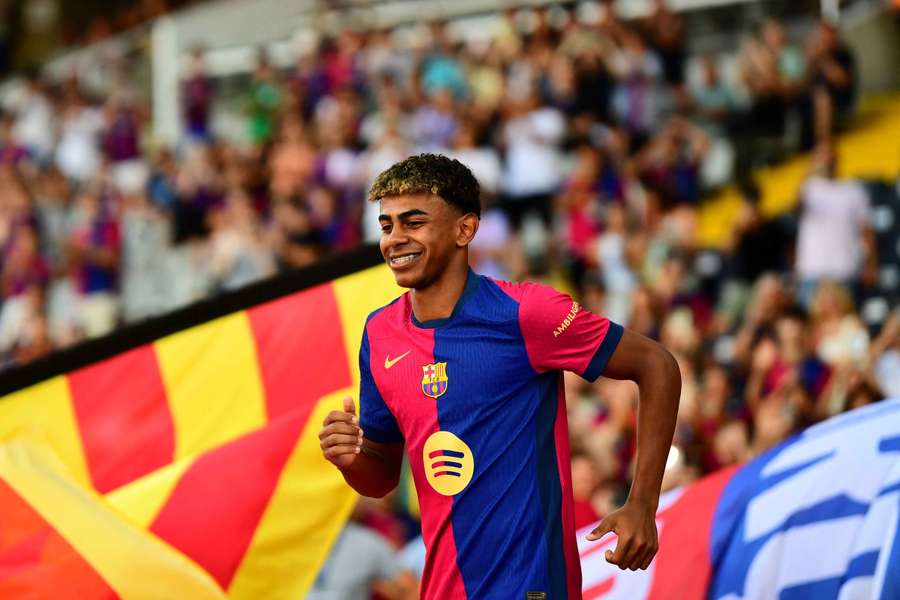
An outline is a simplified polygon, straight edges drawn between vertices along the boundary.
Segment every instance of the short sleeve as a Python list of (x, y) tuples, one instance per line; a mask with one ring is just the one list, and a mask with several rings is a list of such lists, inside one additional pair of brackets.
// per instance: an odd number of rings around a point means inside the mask
[(537, 284), (528, 284), (520, 300), (519, 313), (520, 326), (532, 366), (539, 372), (554, 370), (566, 370), (574, 372), (591, 382), (600, 376), (623, 335), (623, 326), (588, 311), (566, 294), (559, 292), (548, 286)]
[(370, 364), (370, 348), (367, 332), (364, 331), (359, 354), (360, 382), (360, 426), (366, 438), (373, 441), (383, 443), (392, 443), (403, 442), (403, 437), (393, 415), (385, 403), (379, 391), (372, 375)]

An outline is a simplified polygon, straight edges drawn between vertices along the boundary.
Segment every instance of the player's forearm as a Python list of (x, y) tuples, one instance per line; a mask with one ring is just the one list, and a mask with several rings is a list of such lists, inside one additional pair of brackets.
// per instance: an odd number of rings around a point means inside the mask
[(666, 462), (673, 437), (677, 415), (681, 386), (681, 377), (677, 363), (672, 355), (659, 345), (657, 351), (648, 356), (644, 366), (635, 378), (639, 388), (639, 405), (637, 451), (637, 461), (634, 480), (629, 496), (629, 501), (636, 501), (650, 505), (655, 509), (657, 505)]
[(340, 470), (347, 484), (363, 496), (379, 498), (384, 496), (396, 487), (399, 481), (400, 463), (393, 457), (369, 444), (365, 439), (361, 451), (350, 466)]

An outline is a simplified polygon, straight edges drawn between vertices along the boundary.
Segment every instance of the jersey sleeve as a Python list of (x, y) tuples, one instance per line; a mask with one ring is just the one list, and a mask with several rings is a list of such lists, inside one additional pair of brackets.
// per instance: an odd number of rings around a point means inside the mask
[(360, 414), (359, 421), (365, 437), (370, 440), (382, 443), (394, 443), (403, 442), (404, 440), (394, 416), (384, 401), (372, 375), (370, 363), (370, 348), (367, 332), (364, 330), (359, 355), (360, 381)]
[(590, 381), (594, 381), (600, 376), (624, 333), (622, 326), (585, 309), (568, 295), (557, 291), (548, 286), (529, 283), (520, 300), (519, 313), (519, 323), (532, 366), (539, 372), (554, 370), (566, 370), (574, 372)]

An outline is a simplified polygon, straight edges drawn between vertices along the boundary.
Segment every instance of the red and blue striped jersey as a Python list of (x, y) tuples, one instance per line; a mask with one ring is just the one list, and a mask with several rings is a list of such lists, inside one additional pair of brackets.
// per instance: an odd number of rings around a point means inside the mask
[(570, 370), (593, 382), (601, 373), (622, 336), (622, 327), (587, 311), (569, 297), (541, 284), (515, 284), (484, 277), (470, 271), (465, 289), (449, 318), (425, 322), (416, 321), (408, 293), (369, 316), (360, 347), (360, 424), (366, 438), (379, 442), (404, 442), (418, 494), (427, 554), (421, 589), (423, 599), (494, 599), (525, 598), (529, 591), (550, 599), (581, 598), (581, 573), (575, 537), (567, 424), (562, 371)]

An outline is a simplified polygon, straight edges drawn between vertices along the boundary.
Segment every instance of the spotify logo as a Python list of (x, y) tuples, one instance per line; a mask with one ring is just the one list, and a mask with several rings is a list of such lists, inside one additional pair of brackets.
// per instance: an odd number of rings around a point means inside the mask
[(438, 431), (429, 436), (424, 445), (423, 452), (423, 462), (427, 480), (434, 490), (445, 496), (452, 496), (462, 491), (470, 483), (474, 470), (474, 457), (469, 447), (459, 438), (451, 432), (443, 431)]

